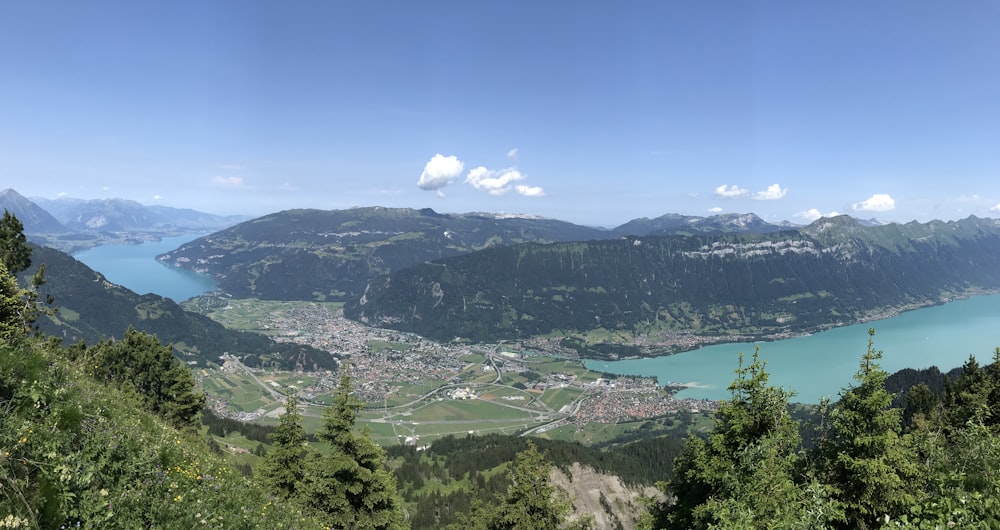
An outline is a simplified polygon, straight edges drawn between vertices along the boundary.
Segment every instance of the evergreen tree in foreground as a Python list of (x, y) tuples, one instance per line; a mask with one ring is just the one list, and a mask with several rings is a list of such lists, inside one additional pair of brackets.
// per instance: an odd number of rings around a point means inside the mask
[(283, 498), (289, 498), (295, 494), (298, 483), (302, 480), (307, 452), (304, 443), (306, 439), (306, 434), (301, 424), (301, 415), (297, 409), (297, 399), (293, 393), (286, 398), (285, 411), (280, 417), (278, 427), (268, 437), (272, 444), (258, 470), (263, 481)]
[(508, 473), (511, 484), (504, 496), (492, 505), (475, 501), (471, 512), (461, 524), (451, 526), (452, 530), (540, 530), (561, 529), (584, 530), (591, 528), (590, 519), (568, 520), (572, 512), (572, 506), (564, 491), (552, 484), (549, 477), (552, 466), (538, 450), (530, 440), (527, 448), (517, 454)]
[(3, 216), (0, 220), (0, 261), (11, 275), (15, 275), (20, 272), (26, 270), (31, 264), (31, 249), (28, 245), (26, 237), (23, 232), (23, 225), (18, 218), (5, 209)]
[(191, 426), (196, 422), (198, 413), (205, 404), (205, 395), (197, 390), (197, 386), (190, 369), (174, 356), (172, 347), (164, 344), (154, 335), (139, 331), (130, 326), (121, 340), (103, 340), (86, 352), (85, 362), (91, 365), (90, 374), (96, 379), (135, 389), (147, 406), (177, 427)]
[(800, 484), (795, 475), (799, 462), (797, 453), (800, 442), (797, 425), (788, 412), (789, 392), (768, 385), (769, 376), (755, 351), (752, 363), (744, 368), (741, 354), (736, 379), (729, 387), (733, 397), (715, 413), (715, 430), (706, 440), (693, 436), (688, 440), (685, 451), (675, 462), (675, 480), (661, 486), (667, 495), (676, 497), (675, 501), (654, 506), (644, 524), (646, 528), (691, 529), (725, 528), (770, 529), (809, 529), (824, 528), (842, 516), (838, 504), (830, 499), (829, 490), (808, 476)]
[(855, 375), (856, 385), (845, 390), (831, 412), (830, 431), (819, 445), (819, 466), (825, 482), (837, 490), (836, 498), (843, 503), (847, 519), (839, 528), (867, 530), (880, 527), (887, 519), (894, 519), (916, 504), (922, 487), (915, 455), (901, 437), (901, 409), (891, 408), (892, 396), (884, 387), (887, 374), (878, 364), (883, 352), (873, 349), (874, 329), (869, 329), (869, 338), (867, 350)]
[(384, 450), (374, 442), (367, 426), (357, 435), (353, 430), (364, 403), (352, 394), (351, 379), (345, 368), (334, 396), (334, 403), (324, 411), (324, 424), (317, 437), (331, 445), (330, 453), (321, 456), (313, 455), (307, 464), (299, 496), (306, 506), (320, 513), (323, 521), (333, 529), (382, 530), (407, 528), (394, 476), (385, 468), (386, 456)]
[[(45, 267), (43, 263), (31, 280), (31, 287), (25, 290), (19, 287), (16, 275), (31, 266), (31, 250), (23, 231), (23, 224), (6, 209), (0, 223), (0, 340), (10, 342), (30, 332), (32, 323), (37, 319), (39, 313), (43, 311), (47, 314), (54, 314), (55, 310), (50, 307), (40, 311), (38, 304), (38, 288), (45, 283)], [(50, 305), (54, 302), (50, 297), (46, 302)]]

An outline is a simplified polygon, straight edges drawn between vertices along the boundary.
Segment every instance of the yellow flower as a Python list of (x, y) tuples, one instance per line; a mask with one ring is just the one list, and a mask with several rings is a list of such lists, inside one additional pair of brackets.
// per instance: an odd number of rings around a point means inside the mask
[(180, 502), (183, 498), (183, 496), (181, 495), (177, 495), (174, 499), (175, 502)]

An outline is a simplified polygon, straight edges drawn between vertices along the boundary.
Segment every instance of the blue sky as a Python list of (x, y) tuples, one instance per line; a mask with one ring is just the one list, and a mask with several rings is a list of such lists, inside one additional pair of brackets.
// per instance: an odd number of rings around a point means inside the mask
[(735, 2), (674, 1), (624, 2), (253, 2), (41, 2), (0, 2), (0, 188), (12, 187), (26, 196), (116, 197), (218, 213), (262, 214), (295, 207), (332, 209), (373, 205), (533, 214), (603, 227), (667, 213), (755, 212), (766, 219), (800, 222), (834, 212), (898, 222), (1000, 215), (1000, 3), (995, 0), (941, 1)]

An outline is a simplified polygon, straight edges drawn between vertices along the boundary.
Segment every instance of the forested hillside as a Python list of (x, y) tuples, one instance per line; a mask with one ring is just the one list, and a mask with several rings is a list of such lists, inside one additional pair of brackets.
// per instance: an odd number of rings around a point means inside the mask
[(32, 265), (21, 273), (22, 282), (27, 281), (44, 264), (47, 281), (38, 289), (42, 299), (52, 296), (58, 311), (53, 315), (43, 316), (35, 323), (47, 335), (61, 338), (67, 344), (81, 340), (91, 344), (103, 338), (120, 337), (129, 326), (155, 335), (174, 346), (183, 360), (203, 365), (209, 362), (219, 363), (219, 355), (226, 353), (241, 357), (248, 366), (260, 366), (264, 363), (285, 369), (334, 369), (337, 361), (327, 352), (303, 345), (277, 342), (263, 335), (230, 330), (204, 316), (184, 310), (170, 299), (153, 294), (140, 295), (106, 280), (102, 275), (64, 253), (50, 248), (35, 246), (32, 253)]
[[(414, 332), (440, 340), (492, 341), (525, 338), (557, 332), (571, 335), (603, 330), (655, 345), (673, 334), (726, 335), (735, 333), (748, 340), (851, 323), (909, 308), (938, 303), (957, 296), (1000, 288), (1000, 226), (997, 221), (971, 218), (955, 222), (864, 227), (848, 217), (821, 220), (799, 230), (759, 234), (744, 233), (694, 236), (634, 237), (616, 240), (490, 247), (478, 252), (422, 264), (373, 280), (363, 296), (344, 305), (345, 316), (373, 325)], [(605, 350), (593, 345), (583, 351), (593, 356)]]
[(462, 254), (490, 246), (535, 241), (569, 241), (616, 237), (608, 231), (555, 220), (478, 214), (442, 215), (429, 209), (417, 210), (374, 207), (327, 211), (313, 210), (291, 210), (261, 217), (192, 241), (162, 256), (162, 260), (181, 267), (209, 274), (217, 279), (220, 289), (234, 296), (284, 300), (344, 300), (359, 295), (371, 277), (430, 260)]
[(670, 214), (654, 219), (636, 219), (613, 229), (593, 228), (551, 219), (482, 213), (440, 214), (429, 209), (419, 210), (375, 207), (328, 211), (312, 210), (290, 210), (261, 217), (195, 240), (160, 258), (181, 267), (209, 274), (216, 278), (221, 289), (234, 296), (284, 300), (345, 300), (359, 297), (370, 278), (431, 260), (468, 253), (495, 246), (533, 242), (542, 243), (615, 239), (626, 235), (709, 234), (744, 232), (766, 233), (784, 229), (788, 226), (771, 224), (752, 214), (728, 214), (705, 217)]

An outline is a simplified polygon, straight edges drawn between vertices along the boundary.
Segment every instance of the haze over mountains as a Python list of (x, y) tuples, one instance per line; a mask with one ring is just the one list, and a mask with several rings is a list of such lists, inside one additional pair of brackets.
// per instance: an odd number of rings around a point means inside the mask
[(134, 201), (116, 198), (87, 200), (70, 198), (62, 198), (53, 200), (40, 198), (28, 199), (10, 188), (0, 191), (0, 208), (8, 210), (22, 221), (25, 233), (36, 243), (68, 251), (74, 251), (96, 245), (117, 242), (133, 242), (137, 240), (157, 238), (170, 235), (213, 231), (245, 220), (247, 216), (220, 216), (188, 209), (181, 209), (155, 205), (147, 206)]

